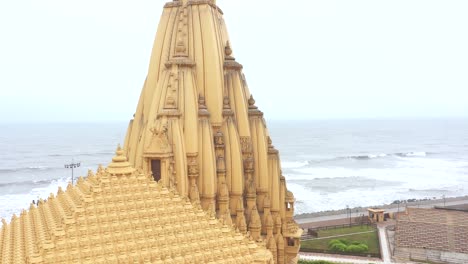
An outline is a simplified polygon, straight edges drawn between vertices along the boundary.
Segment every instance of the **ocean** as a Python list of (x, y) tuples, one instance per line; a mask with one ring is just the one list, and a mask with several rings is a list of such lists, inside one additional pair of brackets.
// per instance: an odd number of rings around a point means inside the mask
[[(296, 195), (296, 214), (339, 209), (347, 207), (368, 206), (392, 203), (396, 200), (452, 197), (468, 195), (468, 119), (435, 119), (431, 120), (352, 120), (310, 121), (267, 121), (274, 145), (280, 151), (283, 173), (287, 180), (288, 188)], [(127, 124), (123, 123), (87, 124), (0, 124), (0, 218), (10, 219), (13, 214), (18, 214), (34, 200), (47, 198), (51, 193), (56, 193), (59, 186), (63, 188), (71, 181), (71, 170), (64, 167), (67, 163), (80, 162), (81, 166), (73, 171), (75, 176), (87, 176), (87, 169), (96, 170), (99, 164), (107, 165), (111, 160), (117, 145), (124, 140)]]

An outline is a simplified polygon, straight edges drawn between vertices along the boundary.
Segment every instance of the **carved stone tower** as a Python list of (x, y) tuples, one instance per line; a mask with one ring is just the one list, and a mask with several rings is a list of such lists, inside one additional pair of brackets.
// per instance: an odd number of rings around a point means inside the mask
[(154, 44), (148, 72), (134, 118), (129, 125), (124, 148), (132, 165), (170, 188), (175, 188), (182, 196), (189, 197), (192, 203), (200, 204), (204, 210), (216, 210), (216, 215), (229, 223), (235, 223), (241, 232), (249, 231), (256, 240), (266, 240), (268, 247), (275, 255), (276, 263), (294, 263), (297, 259), (301, 231), (293, 220), (294, 198), (287, 189), (285, 181), (281, 174), (279, 153), (272, 145), (264, 118), (248, 88), (242, 70), (243, 66), (235, 60), (221, 10), (214, 0), (180, 0), (170, 2), (165, 5)]

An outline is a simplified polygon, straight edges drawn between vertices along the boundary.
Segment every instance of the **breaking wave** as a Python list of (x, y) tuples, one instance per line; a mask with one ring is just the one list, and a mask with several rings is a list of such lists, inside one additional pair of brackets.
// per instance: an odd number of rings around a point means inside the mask
[(379, 159), (390, 158), (409, 158), (424, 157), (437, 153), (421, 152), (399, 152), (395, 153), (385, 153), (373, 154), (359, 155), (341, 156), (330, 158), (321, 158), (305, 161), (282, 161), (281, 164), (282, 169), (298, 169), (305, 168), (309, 166), (313, 166), (322, 163), (326, 163), (336, 161), (351, 160), (362, 161)]
[(432, 154), (436, 154), (434, 153), (422, 152), (400, 152), (396, 153), (386, 153), (372, 154), (360, 155), (342, 156), (328, 159), (316, 160), (311, 160), (307, 162), (310, 164), (320, 163), (322, 162), (340, 160), (370, 160), (383, 158), (392, 157), (404, 157), (402, 158), (409, 157), (407, 158), (414, 157), (425, 157)]
[(49, 184), (53, 181), (51, 180), (43, 180), (35, 181), (31, 180), (32, 181), (11, 182), (13, 183), (0, 183), (0, 187), (15, 186), (29, 186), (40, 185)]
[[(48, 181), (39, 181), (35, 183), (45, 183), (41, 186), (34, 187), (26, 194), (14, 194), (0, 195), (0, 219), (4, 218), (9, 221), (13, 214), (20, 214), (22, 210), (28, 208), (32, 200), (36, 200), (40, 198), (45, 199), (52, 193), (56, 194), (59, 187), (65, 189), (71, 179), (68, 177), (60, 178)], [(0, 227), (1, 229), (1, 222)]]
[(358, 155), (354, 156), (340, 157), (336, 159), (348, 159), (365, 160), (372, 159), (390, 157), (388, 156), (408, 157), (424, 157), (428, 155), (428, 153), (426, 152), (406, 152), (402, 153), (389, 153), (391, 154), (384, 153), (378, 154)]
[(108, 155), (112, 155), (116, 154), (112, 152), (107, 152), (103, 151), (105, 152), (86, 153), (82, 153), (68, 154), (50, 154), (47, 156), (52, 157), (70, 157), (87, 156), (91, 156), (89, 157), (98, 156)]
[(59, 169), (62, 167), (58, 168), (43, 166), (27, 166), (29, 167), (15, 168), (0, 168), (0, 174), (3, 173), (23, 172), (42, 171), (50, 171), (55, 169)]

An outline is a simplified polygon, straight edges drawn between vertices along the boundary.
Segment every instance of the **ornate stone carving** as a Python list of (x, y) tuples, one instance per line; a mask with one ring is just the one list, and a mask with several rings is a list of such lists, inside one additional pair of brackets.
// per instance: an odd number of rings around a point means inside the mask
[(179, 40), (176, 47), (176, 54), (180, 56), (184, 56), (187, 49), (186, 49), (184, 41), (181, 39), (179, 39)]
[(199, 172), (197, 159), (196, 156), (194, 157), (189, 157), (188, 160), (188, 171), (189, 177), (193, 176), (194, 177), (198, 177)]
[(165, 4), (164, 8), (167, 8), (178, 7), (182, 6), (182, 2), (180, 1), (172, 1), (174, 2), (169, 2)]
[(170, 151), (170, 147), (168, 135), (168, 129), (166, 124), (165, 124), (160, 127), (161, 128), (155, 127), (150, 128), (150, 132), (152, 133), (152, 137), (150, 143), (146, 148), (146, 152), (159, 153), (164, 153)]
[(226, 117), (233, 117), (234, 115), (234, 113), (231, 108), (230, 103), (229, 97), (225, 96), (223, 100), (223, 116)]
[(171, 74), (169, 80), (167, 87), (167, 94), (164, 106), (164, 109), (167, 109), (172, 110), (177, 108), (178, 87), (178, 77), (174, 75), (176, 74)]
[(195, 205), (196, 201), (199, 205), (200, 203), (200, 196), (199, 192), (198, 187), (196, 184), (192, 184), (190, 188), (190, 194), (189, 192), (190, 199)]
[(228, 58), (231, 56), (233, 51), (232, 50), (231, 45), (230, 47), (230, 43), (228, 40), (225, 47), (225, 54), (227, 57)]
[(202, 117), (209, 117), (210, 115), (207, 108), (206, 104), (205, 97), (201, 95), (199, 95), (198, 104), (199, 102), (199, 116)]
[(176, 65), (180, 67), (187, 67), (192, 68), (197, 65), (196, 64), (194, 61), (188, 58), (184, 57), (174, 57), (166, 62), (165, 64), (166, 68), (170, 68), (174, 65)]
[(244, 210), (243, 201), (241, 197), (238, 201), (236, 211), (237, 212), (236, 217), (236, 225), (239, 230), (242, 234), (245, 234), (247, 231), (247, 226), (245, 217), (244, 212)]
[(241, 70), (243, 69), (243, 65), (237, 62), (232, 60), (233, 61), (225, 61), (224, 64), (225, 69)]
[(254, 116), (263, 117), (263, 112), (261, 112), (255, 104), (256, 102), (253, 97), (252, 95), (251, 95), (248, 101), (249, 107), (249, 116)]
[(268, 137), (268, 153), (271, 154), (277, 154), (279, 153), (272, 144), (272, 141), (270, 137)]
[(261, 238), (260, 234), (261, 230), (261, 220), (256, 206), (254, 206), (252, 210), (249, 225), (249, 230), (254, 240), (257, 241)]
[(251, 138), (249, 137), (240, 137), (241, 148), (243, 153), (247, 153), (252, 152), (252, 145)]
[(249, 107), (249, 109), (256, 109), (259, 108), (255, 106), (256, 101), (255, 100), (253, 97), (253, 95), (251, 95), (248, 101)]
[(215, 146), (220, 147), (224, 147), (225, 142), (224, 141), (224, 135), (221, 130), (218, 130), (215, 135), (214, 138), (214, 140)]
[(247, 188), (246, 197), (252, 199), (254, 199), (255, 201), (257, 194), (256, 195), (256, 190), (255, 181), (254, 183), (253, 179), (251, 179), (247, 181), (246, 186), (247, 184)]
[(244, 161), (244, 168), (246, 171), (247, 172), (253, 172), (254, 170), (254, 160), (252, 156), (253, 155), (249, 155)]
[(188, 6), (193, 5), (201, 5), (205, 4), (209, 5), (214, 8), (221, 14), (223, 14), (223, 11), (216, 5), (214, 0), (189, 0), (187, 4)]
[(235, 70), (239, 71), (242, 70), (243, 66), (237, 62), (236, 62), (234, 57), (232, 55), (232, 49), (230, 45), (229, 40), (226, 44), (225, 49), (225, 57), (224, 68), (227, 69)]
[(177, 36), (178, 40), (175, 49), (175, 57), (188, 57), (187, 49), (186, 45), (187, 39), (187, 22), (186, 7), (179, 9), (180, 10), (179, 15), (179, 19)]
[(177, 188), (177, 185), (176, 172), (174, 168), (175, 166), (175, 162), (172, 158), (171, 160), (168, 167), (169, 185), (170, 188)]
[(226, 171), (226, 167), (225, 160), (224, 156), (220, 156), (222, 155), (218, 156), (217, 161), (217, 170), (218, 174), (224, 174)]

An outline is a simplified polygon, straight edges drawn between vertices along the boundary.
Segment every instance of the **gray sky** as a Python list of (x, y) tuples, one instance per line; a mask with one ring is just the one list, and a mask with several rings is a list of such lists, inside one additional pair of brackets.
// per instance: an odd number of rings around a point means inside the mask
[[(250, 88), (267, 119), (296, 119), (422, 117), (468, 116), (468, 4), (467, 0), (395, 0), (391, 1), (369, 0), (297, 0), (293, 1), (265, 0), (218, 0), (218, 5), (223, 9), (237, 60), (242, 63)], [(128, 121), (133, 115), (147, 71), (153, 41), (164, 1), (158, 0), (123, 1), (119, 0), (2, 0), (0, 4), (0, 122), (113, 121)]]

